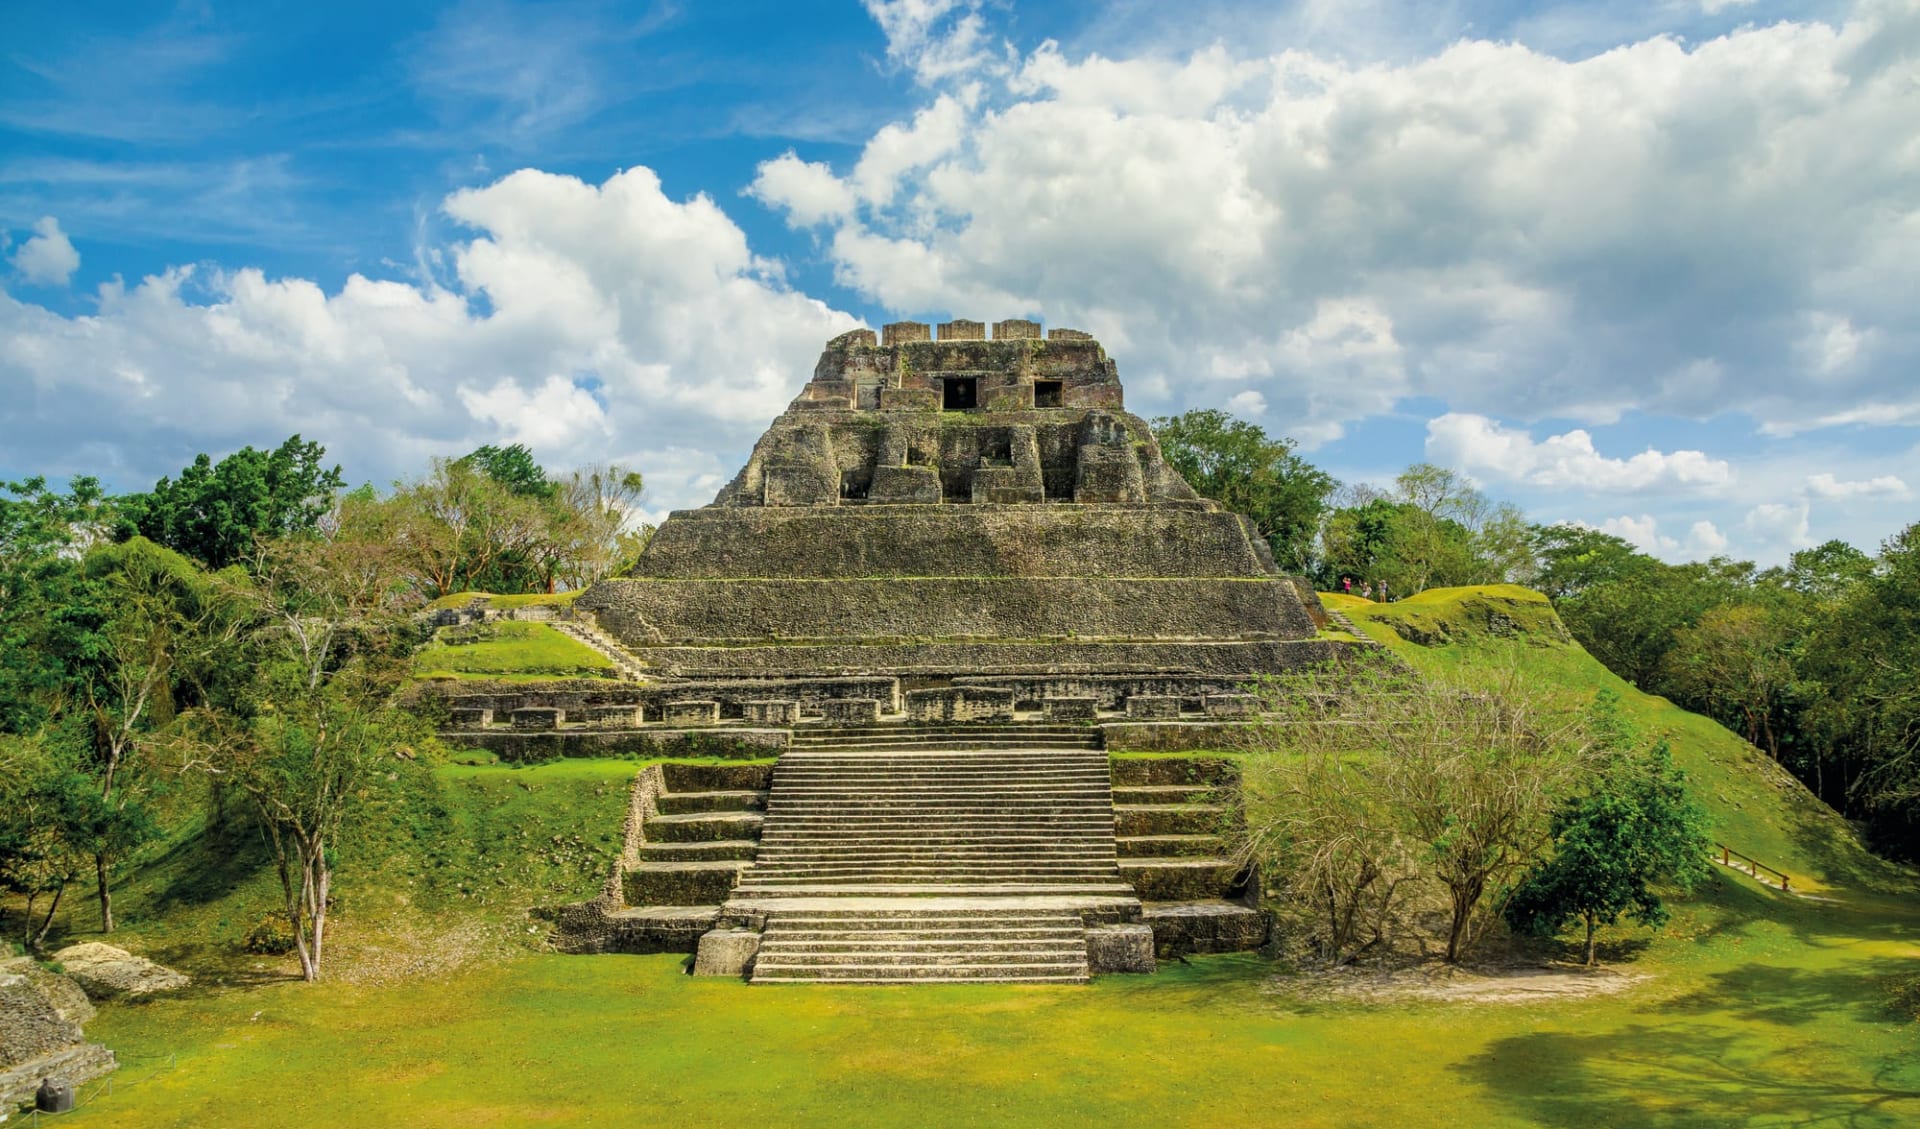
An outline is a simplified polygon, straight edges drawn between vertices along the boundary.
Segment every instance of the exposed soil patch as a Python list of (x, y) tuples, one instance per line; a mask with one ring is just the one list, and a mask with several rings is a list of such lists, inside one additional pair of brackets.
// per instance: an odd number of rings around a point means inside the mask
[(1616, 995), (1651, 978), (1648, 974), (1607, 968), (1560, 965), (1467, 968), (1436, 963), (1391, 969), (1347, 968), (1319, 972), (1279, 982), (1273, 990), (1312, 999), (1375, 1004), (1395, 1004), (1413, 1001), (1453, 1002), (1471, 1004), (1513, 1004)]

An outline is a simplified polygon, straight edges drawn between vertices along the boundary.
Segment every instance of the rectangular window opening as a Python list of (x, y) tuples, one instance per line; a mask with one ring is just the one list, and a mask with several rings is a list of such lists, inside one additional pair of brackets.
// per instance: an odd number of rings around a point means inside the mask
[(1062, 382), (1055, 380), (1035, 380), (1034, 385), (1034, 408), (1060, 408), (1062, 399)]
[(943, 387), (943, 409), (951, 411), (971, 410), (976, 406), (977, 388), (977, 378), (952, 377), (945, 379)]

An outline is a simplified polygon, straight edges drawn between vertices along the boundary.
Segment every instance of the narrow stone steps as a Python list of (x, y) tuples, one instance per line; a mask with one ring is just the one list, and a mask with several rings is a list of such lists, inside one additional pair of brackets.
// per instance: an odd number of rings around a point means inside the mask
[(755, 790), (728, 790), (697, 792), (664, 792), (656, 798), (657, 809), (662, 815), (761, 810), (766, 806), (768, 792)]
[(764, 894), (815, 897), (916, 897), (920, 896), (1015, 897), (1058, 896), (1134, 898), (1133, 886), (1124, 882), (1044, 883), (895, 883), (863, 884), (859, 883), (761, 884), (752, 879), (750, 872), (733, 889), (732, 899)]
[(755, 840), (716, 840), (706, 842), (672, 843), (645, 842), (639, 845), (639, 853), (643, 861), (710, 861), (729, 860), (752, 861), (760, 845)]
[(644, 828), (648, 840), (654, 842), (685, 842), (731, 840), (735, 841), (754, 837), (763, 825), (764, 815), (757, 812), (697, 813), (653, 816), (645, 821)]
[(1121, 859), (1174, 856), (1216, 856), (1224, 849), (1225, 841), (1221, 836), (1206, 834), (1184, 834), (1183, 835), (1127, 836), (1115, 838), (1117, 853)]
[(1092, 977), (1085, 964), (1059, 964), (952, 966), (929, 968), (893, 965), (824, 968), (770, 964), (763, 969), (757, 965), (750, 981), (754, 984), (881, 984), (945, 980), (972, 983), (1042, 983), (1076, 985), (1089, 983)]
[(1222, 794), (1223, 789), (1217, 786), (1198, 784), (1194, 785), (1140, 785), (1114, 786), (1111, 790), (1115, 805), (1149, 805), (1199, 803), (1207, 803), (1214, 797)]

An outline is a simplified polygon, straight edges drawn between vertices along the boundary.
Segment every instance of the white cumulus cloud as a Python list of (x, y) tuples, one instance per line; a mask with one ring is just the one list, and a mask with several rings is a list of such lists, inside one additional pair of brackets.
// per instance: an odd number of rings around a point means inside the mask
[[(1437, 396), (1459, 411), (1503, 418), (1609, 421), (1629, 410), (1694, 418), (1743, 411), (1776, 433), (1841, 421), (1876, 423), (1920, 419), (1920, 307), (1901, 296), (1920, 293), (1920, 190), (1911, 141), (1920, 112), (1920, 7), (1907, 0), (1865, 0), (1833, 22), (1785, 20), (1690, 44), (1665, 35), (1573, 59), (1513, 43), (1462, 39), (1434, 55), (1359, 65), (1301, 50), (1264, 54), (1230, 42), (1173, 58), (1152, 51), (1074, 57), (1050, 42), (1010, 63), (934, 82), (920, 113), (878, 132), (855, 165), (834, 172), (857, 204), (812, 182), (796, 189), (787, 158), (765, 165), (753, 191), (802, 225), (833, 224), (823, 246), (841, 282), (891, 310), (991, 318), (1022, 310), (1099, 333), (1139, 384), (1205, 407), (1252, 386), (1298, 434), (1326, 436), (1407, 396)], [(993, 10), (940, 0), (869, 5), (903, 58), (946, 26)], [(1349, 350), (1302, 347), (1331, 307), (1364, 313), (1377, 345), (1363, 364)]]
[(1667, 559), (1703, 559), (1724, 554), (1730, 545), (1727, 538), (1711, 520), (1695, 520), (1690, 526), (1684, 539), (1672, 537), (1661, 532), (1659, 520), (1651, 514), (1615, 516), (1590, 527), (1621, 538), (1648, 553)]
[(1895, 475), (1880, 475), (1870, 479), (1841, 481), (1830, 473), (1819, 473), (1809, 477), (1806, 484), (1808, 492), (1818, 498), (1841, 499), (1858, 497), (1892, 499), (1904, 499), (1912, 495), (1905, 481)]
[(380, 480), (421, 471), (429, 454), (460, 454), (483, 442), (525, 441), (552, 467), (621, 458), (650, 476), (649, 506), (703, 504), (719, 470), (695, 459), (658, 457), (676, 448), (743, 451), (805, 379), (822, 344), (857, 321), (782, 285), (774, 267), (753, 255), (743, 232), (707, 196), (670, 200), (652, 171), (636, 167), (597, 185), (528, 169), (448, 198), (444, 211), (475, 234), (426, 256), (452, 263), (450, 276), (430, 286), (353, 275), (333, 293), (306, 279), (270, 279), (257, 270), (165, 272), (131, 285), (104, 285), (92, 315), (67, 317), (0, 291), (0, 384), (11, 393), (0, 409), (0, 448), (20, 465), (51, 473), (94, 472), (135, 488), (179, 467), (195, 453), (273, 442), (295, 431), (322, 443), (355, 475)]
[(66, 234), (62, 231), (56, 218), (49, 216), (40, 218), (33, 226), (34, 234), (23, 243), (11, 258), (12, 265), (27, 283), (42, 286), (66, 286), (80, 264), (80, 255)]
[(1428, 459), (1462, 469), (1475, 476), (1542, 488), (1581, 489), (1602, 492), (1666, 492), (1721, 487), (1734, 478), (1730, 463), (1693, 450), (1665, 452), (1650, 449), (1623, 459), (1604, 456), (1595, 447), (1588, 431), (1577, 429), (1536, 441), (1527, 431), (1506, 427), (1487, 417), (1466, 413), (1449, 413), (1429, 421), (1426, 448)]

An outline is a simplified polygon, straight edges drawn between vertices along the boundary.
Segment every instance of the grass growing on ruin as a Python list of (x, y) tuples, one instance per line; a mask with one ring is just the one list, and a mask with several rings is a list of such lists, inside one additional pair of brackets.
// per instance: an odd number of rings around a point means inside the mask
[(499, 621), (439, 629), (434, 640), (414, 656), (413, 668), (416, 678), (476, 678), (510, 680), (592, 677), (610, 677), (614, 670), (613, 660), (544, 622)]
[(533, 606), (568, 606), (585, 590), (574, 589), (555, 593), (528, 593), (501, 595), (484, 592), (468, 591), (445, 594), (426, 605), (428, 610), (439, 610), (451, 608), (463, 608), (477, 600), (484, 600), (488, 609), (501, 610)]

